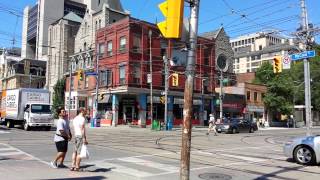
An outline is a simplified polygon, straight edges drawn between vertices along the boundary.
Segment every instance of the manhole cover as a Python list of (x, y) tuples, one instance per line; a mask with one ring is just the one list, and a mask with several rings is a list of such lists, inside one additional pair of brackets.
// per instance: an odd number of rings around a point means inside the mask
[(207, 180), (231, 180), (232, 178), (233, 177), (228, 175), (216, 173), (203, 173), (205, 174), (201, 174), (200, 173), (199, 178)]

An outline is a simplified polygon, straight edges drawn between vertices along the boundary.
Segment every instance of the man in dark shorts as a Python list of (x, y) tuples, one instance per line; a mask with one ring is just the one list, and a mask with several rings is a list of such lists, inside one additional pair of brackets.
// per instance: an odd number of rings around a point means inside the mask
[[(70, 141), (72, 136), (71, 135), (70, 127), (69, 126), (69, 122), (65, 119), (66, 113), (67, 112), (63, 109), (65, 108), (58, 108), (58, 110), (57, 112), (59, 116), (59, 120), (57, 122), (57, 126), (56, 133), (54, 137), (54, 139), (56, 146), (58, 152), (55, 159), (50, 164), (52, 168), (65, 167), (67, 167), (63, 164), (68, 148), (68, 141)], [(58, 161), (60, 161), (59, 163), (58, 165)]]

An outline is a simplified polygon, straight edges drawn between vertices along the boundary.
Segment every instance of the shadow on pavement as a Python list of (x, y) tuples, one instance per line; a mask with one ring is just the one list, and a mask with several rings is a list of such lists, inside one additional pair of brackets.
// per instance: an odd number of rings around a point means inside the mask
[(106, 177), (100, 176), (89, 176), (87, 177), (81, 177), (69, 178), (65, 178), (51, 179), (46, 179), (49, 180), (100, 180), (107, 179)]

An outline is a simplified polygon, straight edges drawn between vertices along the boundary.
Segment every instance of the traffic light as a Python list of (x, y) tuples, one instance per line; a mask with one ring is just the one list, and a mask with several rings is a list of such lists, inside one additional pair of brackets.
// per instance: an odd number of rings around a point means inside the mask
[(78, 76), (78, 80), (82, 81), (83, 79), (84, 74), (83, 70), (79, 70), (77, 76)]
[(184, 2), (184, 0), (168, 0), (158, 5), (163, 14), (166, 18), (166, 20), (157, 24), (162, 34), (165, 38), (180, 38), (181, 36), (182, 29), (183, 25)]
[(282, 57), (280, 56), (275, 56), (273, 59), (273, 67), (274, 73), (281, 73), (282, 71)]
[(179, 86), (179, 75), (177, 73), (173, 73), (172, 76), (172, 86), (176, 87)]

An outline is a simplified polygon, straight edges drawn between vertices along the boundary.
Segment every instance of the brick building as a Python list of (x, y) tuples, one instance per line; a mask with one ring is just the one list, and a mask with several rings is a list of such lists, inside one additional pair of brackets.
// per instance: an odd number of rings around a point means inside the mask
[[(185, 46), (182, 42), (172, 40), (168, 49), (168, 41), (162, 37), (156, 25), (129, 17), (123, 19), (97, 31), (97, 37), (96, 42), (99, 53), (99, 93), (98, 97), (99, 103), (98, 110), (101, 115), (102, 120), (101, 124), (135, 124), (143, 127), (151, 123), (149, 118), (150, 106), (150, 86), (147, 82), (147, 75), (149, 71), (150, 44), (149, 31), (152, 31), (152, 41), (151, 45), (152, 53), (152, 69), (154, 114), (153, 115), (154, 119), (164, 120), (164, 105), (160, 101), (164, 86), (165, 81), (164, 74), (164, 64), (163, 57), (164, 55), (172, 57), (169, 63), (169, 70), (170, 74), (175, 73), (179, 74), (178, 80), (180, 84), (176, 87), (172, 87), (172, 76), (169, 77), (168, 110), (168, 121), (174, 125), (180, 125), (183, 118), (183, 98), (185, 77), (184, 76), (186, 57), (187, 54), (183, 50)], [(202, 124), (212, 110), (213, 106), (214, 90), (215, 56), (214, 41), (205, 38), (199, 37), (196, 64), (196, 75), (194, 89), (194, 124)], [(83, 81), (75, 80), (74, 87), (79, 89), (81, 83), (88, 84), (83, 88), (93, 97), (89, 97), (87, 101), (83, 103), (90, 107), (94, 101), (93, 93), (94, 77), (88, 77), (92, 80), (85, 76)], [(67, 88), (69, 85), (69, 80), (67, 80)], [(206, 112), (202, 117), (201, 112)]]

